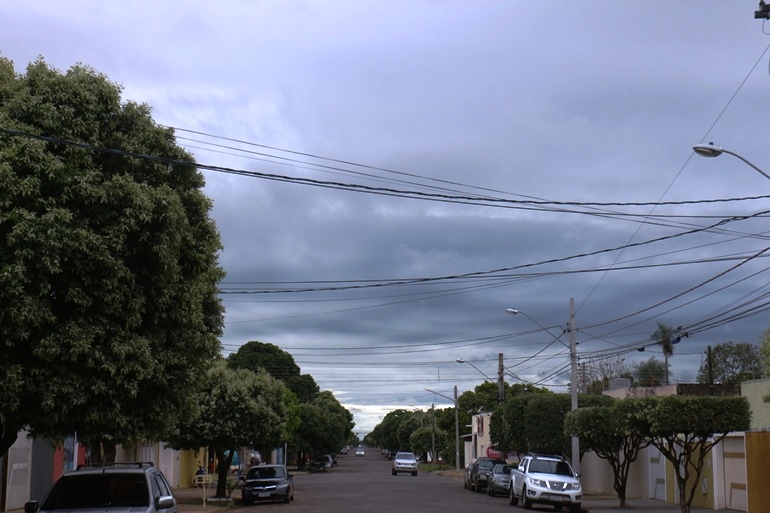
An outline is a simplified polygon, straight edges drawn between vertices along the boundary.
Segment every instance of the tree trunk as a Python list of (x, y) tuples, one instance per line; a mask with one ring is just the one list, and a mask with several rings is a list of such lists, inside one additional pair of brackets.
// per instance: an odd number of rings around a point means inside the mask
[(97, 438), (89, 443), (90, 462), (86, 463), (114, 463), (116, 458), (116, 444), (103, 438)]
[(227, 482), (232, 461), (235, 453), (235, 449), (230, 449), (229, 454), (225, 457), (225, 449), (217, 449), (215, 452), (218, 460), (217, 471), (218, 478), (215, 498), (227, 498)]

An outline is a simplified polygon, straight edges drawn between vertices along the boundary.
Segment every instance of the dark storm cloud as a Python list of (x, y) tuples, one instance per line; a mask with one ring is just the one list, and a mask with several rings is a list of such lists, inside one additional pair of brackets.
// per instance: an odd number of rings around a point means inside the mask
[[(365, 168), (180, 132), (180, 140), (202, 163), (311, 179), (453, 195), (624, 203), (729, 198), (770, 194), (770, 183), (735, 158), (691, 158), (691, 147), (705, 137), (770, 167), (766, 151), (767, 55), (759, 59), (770, 41), (753, 15), (757, 1), (542, 2), (538, 1), (450, 2), (125, 2), (117, 5), (85, 0), (64, 5), (54, 1), (1, 6), (0, 49), (20, 70), (39, 55), (61, 70), (81, 61), (125, 86), (125, 98), (150, 104), (158, 123), (375, 167)], [(695, 323), (764, 294), (766, 258), (756, 258), (728, 272), (739, 260), (695, 264), (699, 258), (749, 256), (765, 247), (763, 219), (737, 222), (706, 232), (615, 251), (601, 251), (643, 242), (769, 208), (767, 201), (662, 206), (559, 207), (585, 214), (478, 206), (398, 198), (204, 172), (224, 246), (220, 261), (228, 273), (223, 288), (312, 288), (451, 276), (511, 267), (510, 271), (490, 277), (332, 291), (223, 295), (227, 309), (224, 349), (229, 353), (250, 339), (274, 343), (294, 354), (299, 365), (354, 412), (359, 432), (368, 432), (389, 409), (446, 400), (424, 391), (424, 387), (449, 395), (456, 384), (461, 392), (496, 374), (498, 352), (514, 375), (564, 391), (569, 298), (575, 298), (580, 359), (628, 346), (631, 361), (661, 354), (634, 348), (647, 342), (658, 321), (676, 326)], [(706, 347), (726, 341), (756, 342), (770, 321), (763, 312), (682, 339), (671, 362), (674, 377), (684, 381), (693, 380)], [(207, 146), (207, 142), (247, 148), (249, 159), (228, 148)], [(506, 307), (517, 307), (528, 316), (507, 316)], [(648, 221), (618, 214), (654, 214)], [(290, 159), (275, 163), (263, 153)]]

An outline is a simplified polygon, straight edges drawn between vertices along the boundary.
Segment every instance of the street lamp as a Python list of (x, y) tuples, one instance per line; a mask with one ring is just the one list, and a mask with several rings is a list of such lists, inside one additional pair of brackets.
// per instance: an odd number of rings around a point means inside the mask
[(459, 472), (460, 470), (459, 449), (460, 445), (459, 424), (458, 402), (457, 387), (458, 386), (454, 386), (454, 397), (453, 399), (445, 395), (426, 388), (424, 389), (427, 391), (445, 398), (453, 402), (455, 411), (455, 431), (456, 437), (455, 442), (455, 449), (456, 471)]
[(708, 143), (710, 144), (700, 144), (692, 147), (695, 153), (701, 156), (710, 158), (717, 157), (724, 153), (731, 155), (742, 161), (767, 178), (770, 179), (770, 175), (766, 173), (747, 159), (736, 153), (725, 149), (719, 146), (715, 146), (713, 142)]
[(492, 381), (494, 381), (477, 367), (472, 363), (469, 361), (463, 360), (461, 357), (460, 359), (456, 359), (456, 362), (460, 364), (466, 363), (470, 365), (477, 371), (484, 376), (487, 380)]
[[(570, 322), (569, 326), (570, 342), (569, 348), (570, 350), (570, 363), (571, 370), (570, 374), (571, 402), (571, 410), (575, 410), (578, 408), (577, 385), (577, 358), (575, 334), (574, 305), (574, 299), (570, 298)], [(574, 436), (571, 439), (571, 455), (572, 465), (576, 472), (580, 472), (580, 463), (579, 439)], [(505, 311), (512, 315), (522, 314), (542, 329), (549, 333), (547, 329), (528, 315), (515, 308), (509, 308)]]

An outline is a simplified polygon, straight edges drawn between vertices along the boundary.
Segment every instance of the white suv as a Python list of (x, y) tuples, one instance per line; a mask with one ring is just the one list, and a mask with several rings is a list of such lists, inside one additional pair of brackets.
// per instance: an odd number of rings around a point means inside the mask
[(415, 455), (410, 452), (398, 452), (394, 458), (392, 464), (392, 475), (396, 475), (399, 473), (411, 473), (412, 476), (417, 476), (418, 472), (418, 462)]

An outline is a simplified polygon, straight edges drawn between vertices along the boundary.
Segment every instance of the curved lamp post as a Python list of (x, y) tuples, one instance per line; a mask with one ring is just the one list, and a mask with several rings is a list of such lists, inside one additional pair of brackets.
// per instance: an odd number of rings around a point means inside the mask
[(459, 448), (460, 444), (459, 425), (458, 401), (457, 390), (457, 386), (454, 386), (454, 398), (449, 398), (451, 397), (445, 395), (426, 388), (424, 389), (427, 391), (445, 398), (453, 402), (455, 411), (455, 448), (456, 470), (458, 472), (460, 471)]
[(712, 141), (708, 144), (701, 144), (693, 146), (695, 153), (701, 156), (710, 158), (717, 157), (724, 153), (734, 156), (748, 165), (768, 179), (770, 179), (770, 175), (766, 173), (757, 166), (742, 156), (736, 153), (715, 145)]
[[(570, 324), (569, 328), (570, 336), (570, 346), (569, 344), (571, 370), (570, 374), (571, 390), (571, 410), (578, 409), (577, 385), (577, 357), (575, 336), (574, 315), (574, 300), (570, 299)], [(571, 459), (573, 467), (578, 473), (580, 470), (580, 466), (579, 439), (574, 436), (571, 439)], [(551, 333), (539, 323), (526, 314), (515, 308), (509, 308), (505, 311), (512, 315), (522, 314), (539, 327), (549, 333)]]
[(477, 371), (481, 374), (488, 380), (494, 382), (491, 378), (484, 373), (477, 367), (472, 363), (461, 358), (460, 359), (456, 359), (456, 362), (460, 364), (466, 363), (470, 365)]

